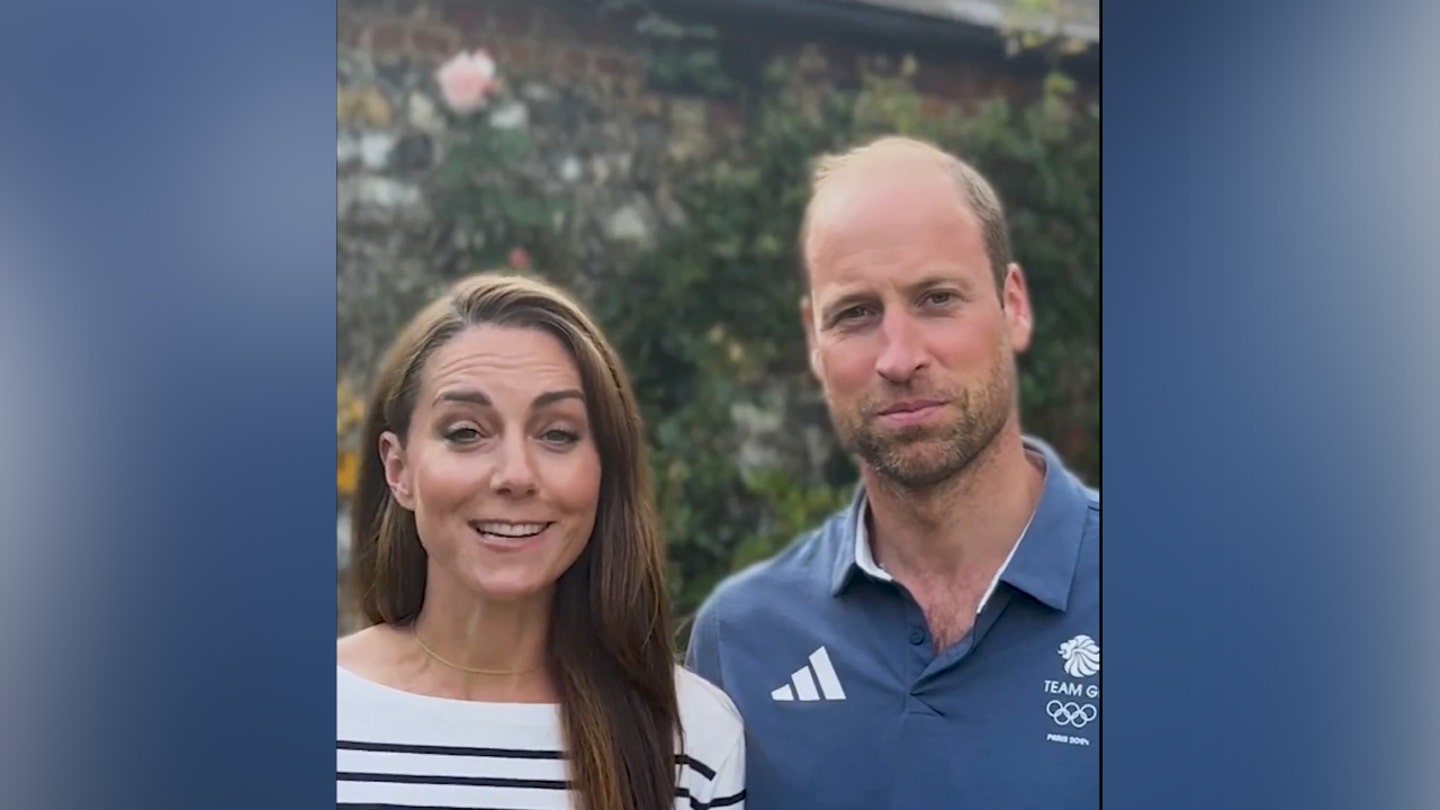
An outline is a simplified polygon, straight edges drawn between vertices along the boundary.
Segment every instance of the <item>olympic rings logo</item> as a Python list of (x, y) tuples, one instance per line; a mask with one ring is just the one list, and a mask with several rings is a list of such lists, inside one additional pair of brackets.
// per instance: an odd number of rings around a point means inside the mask
[(1047, 715), (1060, 726), (1070, 725), (1078, 729), (1083, 727), (1095, 720), (1098, 714), (1098, 710), (1094, 705), (1089, 703), (1082, 705), (1072, 702), (1063, 703), (1057, 700), (1050, 700), (1046, 706)]

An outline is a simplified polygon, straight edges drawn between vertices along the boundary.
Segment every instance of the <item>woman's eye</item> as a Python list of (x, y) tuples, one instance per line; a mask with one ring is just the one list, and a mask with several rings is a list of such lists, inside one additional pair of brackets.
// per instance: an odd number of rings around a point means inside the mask
[(474, 441), (480, 438), (481, 435), (478, 430), (472, 427), (461, 427), (452, 429), (445, 434), (445, 438), (448, 440), (461, 443)]
[(572, 431), (560, 429), (551, 429), (542, 434), (542, 439), (546, 442), (557, 445), (569, 445), (573, 444), (579, 440), (579, 435)]

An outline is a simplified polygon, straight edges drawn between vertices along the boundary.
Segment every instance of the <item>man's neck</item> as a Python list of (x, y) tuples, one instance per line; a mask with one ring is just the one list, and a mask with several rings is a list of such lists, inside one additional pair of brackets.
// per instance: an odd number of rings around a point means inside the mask
[(1043, 488), (1044, 460), (1024, 447), (1018, 430), (1008, 429), (958, 476), (926, 493), (906, 492), (867, 469), (861, 471), (869, 504), (871, 551), (879, 565), (902, 581), (914, 576), (948, 578), (978, 566), (997, 568), (1010, 553), (1030, 519)]

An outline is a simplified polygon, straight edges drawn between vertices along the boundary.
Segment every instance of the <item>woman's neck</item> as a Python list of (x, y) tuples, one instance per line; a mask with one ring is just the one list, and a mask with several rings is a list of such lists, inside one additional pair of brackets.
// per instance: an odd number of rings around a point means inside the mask
[(417, 670), (428, 684), (461, 699), (530, 702), (551, 702), (555, 696), (547, 661), (551, 606), (549, 593), (514, 601), (487, 600), (443, 582), (428, 582), (425, 600), (417, 619), (410, 625), (413, 658), (424, 663)]

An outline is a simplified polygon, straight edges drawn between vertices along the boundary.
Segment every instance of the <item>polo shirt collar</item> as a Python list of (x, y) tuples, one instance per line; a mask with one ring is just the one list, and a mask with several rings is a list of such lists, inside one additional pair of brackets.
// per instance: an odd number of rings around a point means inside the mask
[[(982, 610), (999, 582), (1004, 582), (1056, 610), (1066, 610), (1086, 519), (1087, 497), (1083, 485), (1066, 470), (1054, 450), (1038, 439), (1024, 437), (1025, 448), (1040, 454), (1046, 463), (1042, 493), (1030, 520), (979, 606)], [(832, 595), (840, 596), (854, 576), (863, 575), (889, 583), (894, 579), (875, 562), (869, 542), (866, 518), (868, 507), (863, 487), (858, 487), (855, 497), (841, 520), (846, 531), (841, 542), (835, 544), (835, 559), (832, 572)]]

